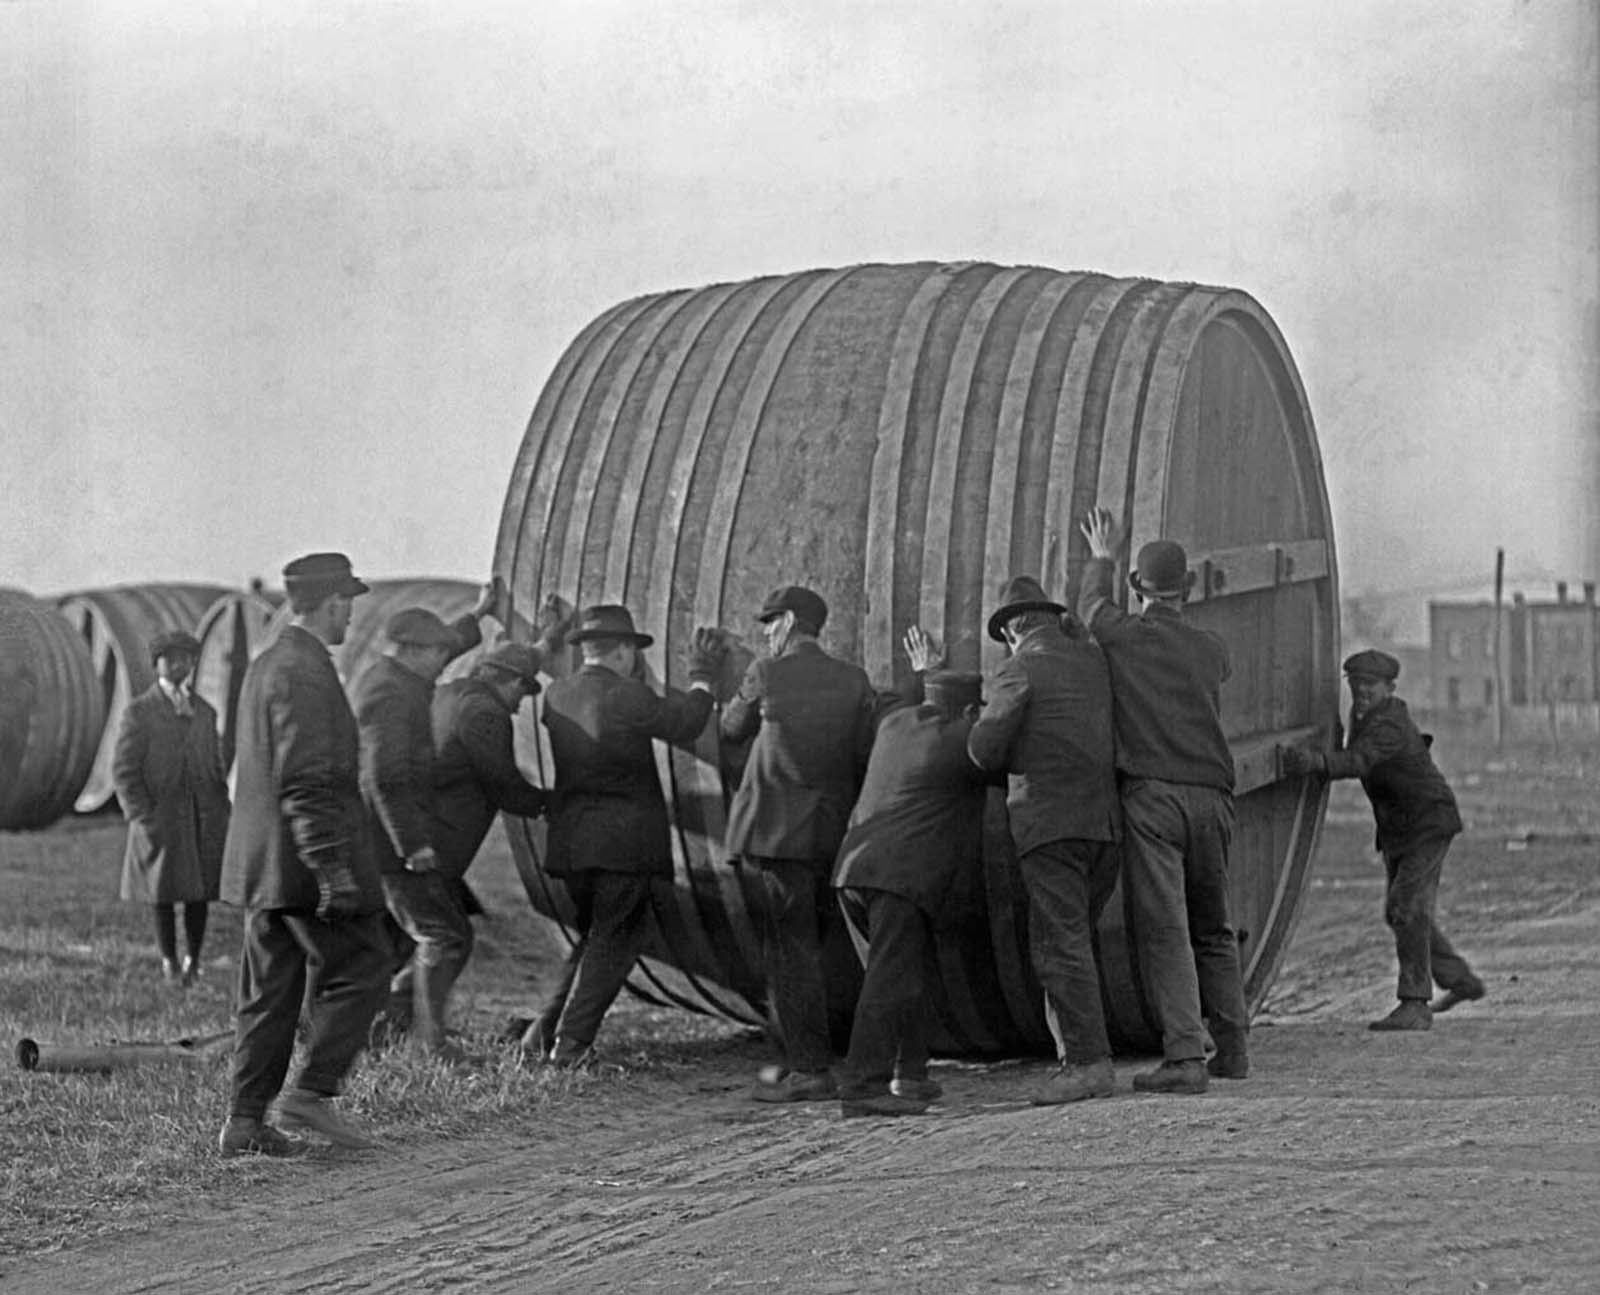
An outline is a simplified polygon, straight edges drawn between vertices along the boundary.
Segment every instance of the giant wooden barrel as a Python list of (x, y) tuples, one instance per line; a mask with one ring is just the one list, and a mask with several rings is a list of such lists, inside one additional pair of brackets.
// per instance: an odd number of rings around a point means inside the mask
[(0, 829), (33, 829), (49, 825), (71, 809), (90, 772), (105, 723), (104, 703), (87, 645), (55, 608), (21, 591), (0, 587)]
[(194, 634), (202, 615), (226, 590), (219, 586), (192, 584), (155, 584), (114, 587), (68, 594), (57, 600), (61, 612), (83, 637), (89, 648), (105, 709), (105, 724), (90, 774), (74, 804), (78, 812), (93, 813), (105, 807), (114, 797), (111, 767), (116, 739), (126, 705), (154, 682), (157, 675), (148, 655), (151, 641), (162, 632), (182, 630)]
[(225, 769), (233, 763), (237, 731), (237, 706), (246, 667), (263, 642), (284, 595), (251, 590), (224, 593), (202, 616), (195, 634), (201, 647), (194, 671), (193, 690), (213, 707), (217, 716), (219, 747)]
[[(347, 689), (354, 685), (366, 668), (384, 652), (388, 645), (384, 630), (393, 614), (408, 607), (421, 607), (433, 612), (449, 623), (469, 613), (476, 601), (481, 587), (461, 580), (417, 578), (411, 579), (369, 581), (369, 592), (353, 600), (351, 618), (343, 644), (333, 650), (334, 663)], [(260, 639), (253, 646), (251, 656), (257, 655), (292, 618), (292, 610), (287, 602), (278, 608)], [(481, 653), (481, 646), (452, 661), (441, 676), (443, 682), (467, 672)]]
[[(928, 263), (821, 270), (644, 297), (619, 304), (588, 325), (559, 360), (536, 405), (507, 490), (495, 562), (521, 607), (554, 590), (578, 603), (623, 601), (660, 644), (650, 655), (681, 686), (683, 649), (694, 624), (717, 623), (746, 632), (765, 592), (787, 581), (815, 586), (832, 605), (824, 644), (886, 685), (908, 667), (896, 650), (902, 630), (916, 621), (944, 640), (953, 667), (992, 669), (1001, 655), (982, 627), (1009, 574), (1030, 572), (1070, 603), (1087, 550), (1076, 523), (1096, 504), (1130, 522), (1133, 547), (1161, 535), (1186, 544), (1198, 579), (1188, 615), (1228, 640), (1234, 667), (1221, 701), (1238, 771), (1238, 824), (1230, 882), (1250, 1004), (1258, 1006), (1275, 974), (1297, 915), (1326, 800), (1320, 783), (1279, 777), (1274, 747), (1333, 725), (1337, 714), (1337, 589), (1329, 513), (1311, 416), (1295, 365), (1272, 319), (1242, 290), (1041, 269)], [(762, 1017), (754, 895), (721, 846), (730, 787), (716, 733), (708, 731), (690, 751), (660, 749), (660, 768), (674, 816), (676, 879), (656, 891), (653, 941), (631, 984), (641, 992), (744, 1020)], [(1048, 1049), (1039, 990), (1028, 965), (1026, 912), (999, 807), (973, 871), (966, 905), (940, 945), (941, 974), (933, 992), (943, 1048), (977, 1054)], [(1104, 996), (1119, 1047), (1150, 1048), (1157, 1040), (1123, 896), (1118, 894), (1098, 927)], [(541, 828), (506, 822), (534, 906), (567, 920), (567, 896), (541, 871)]]

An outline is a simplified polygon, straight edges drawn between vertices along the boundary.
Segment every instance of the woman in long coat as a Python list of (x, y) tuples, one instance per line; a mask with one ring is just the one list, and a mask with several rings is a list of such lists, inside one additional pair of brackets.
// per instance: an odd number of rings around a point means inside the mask
[[(192, 635), (179, 632), (160, 635), (150, 646), (158, 680), (127, 706), (114, 750), (113, 777), (117, 796), (129, 828), (122, 869), (121, 898), (151, 905), (166, 981), (189, 986), (199, 973), (209, 902), (218, 898), (222, 852), (228, 826), (229, 801), (218, 741), (216, 711), (188, 687), (200, 647)], [(176, 937), (176, 905), (184, 908), (185, 955), (180, 965)]]

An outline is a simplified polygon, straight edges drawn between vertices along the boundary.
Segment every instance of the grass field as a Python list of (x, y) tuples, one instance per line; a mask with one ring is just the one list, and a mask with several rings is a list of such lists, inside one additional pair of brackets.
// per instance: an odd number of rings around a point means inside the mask
[[(709, 1069), (731, 1082), (764, 1059), (763, 1046), (748, 1030), (623, 998), (608, 1020), (602, 1043), (607, 1065), (596, 1075), (525, 1070), (496, 1038), (508, 1016), (528, 1013), (562, 953), (560, 933), (529, 910), (498, 827), (471, 877), (492, 916), (480, 922), (478, 949), (453, 1009), (481, 1061), (453, 1068), (396, 1048), (364, 1059), (353, 1078), (348, 1104), (357, 1117), (392, 1142), (418, 1144), (503, 1130), (509, 1140), (537, 1135), (546, 1122), (600, 1128), (619, 1108), (649, 1102), (665, 1085), (694, 1095)], [(9, 1058), (0, 1069), (0, 1255), (36, 1255), (183, 1214), (183, 1204), (243, 1199), (252, 1183), (270, 1184), (278, 1165), (217, 1158), (213, 1141), (226, 1109), (226, 1064), (221, 1057), (94, 1074), (23, 1074)], [(204, 979), (187, 993), (162, 984), (147, 911), (116, 900), (122, 825), (103, 817), (70, 821), (42, 834), (0, 836), (0, 1040), (9, 1051), (24, 1036), (52, 1044), (202, 1038), (228, 1029), (239, 916), (224, 906), (214, 908)], [(1469, 824), (1447, 870), (1444, 906), (1448, 928), (1468, 953), (1489, 947), (1507, 923), (1576, 911), (1600, 899), (1600, 851), (1587, 837), (1600, 833), (1600, 766), (1592, 755), (1500, 757), (1478, 752), (1450, 768)], [(1337, 787), (1301, 923), (1262, 1021), (1313, 1011), (1334, 996), (1392, 981), (1392, 950), (1380, 923), (1381, 873), (1367, 849), (1370, 819), (1356, 787)]]

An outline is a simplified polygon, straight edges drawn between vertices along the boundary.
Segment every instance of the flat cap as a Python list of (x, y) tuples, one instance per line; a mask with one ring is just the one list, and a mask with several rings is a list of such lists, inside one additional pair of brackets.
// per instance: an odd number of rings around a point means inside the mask
[(455, 648), (460, 646), (455, 632), (433, 611), (421, 607), (407, 607), (390, 616), (385, 627), (385, 635), (391, 642), (426, 647), (444, 647)]
[(192, 634), (184, 631), (169, 631), (157, 635), (151, 642), (149, 647), (150, 659), (152, 666), (164, 656), (184, 655), (197, 660), (200, 652), (200, 644)]
[(521, 679), (534, 694), (542, 688), (537, 677), (543, 663), (541, 653), (535, 648), (524, 643), (506, 642), (497, 645), (483, 654), (478, 663), (478, 669), (493, 669)]
[(828, 607), (824, 599), (817, 593), (807, 588), (792, 585), (777, 588), (767, 596), (756, 618), (760, 622), (765, 623), (787, 612), (793, 612), (797, 620), (810, 628), (813, 632), (820, 631), (828, 616)]
[(928, 701), (942, 703), (956, 710), (969, 705), (982, 705), (982, 675), (975, 673), (952, 671), (935, 671), (928, 674), (924, 680), (924, 692)]
[(1351, 655), (1344, 661), (1342, 669), (1345, 675), (1360, 675), (1392, 682), (1398, 678), (1400, 671), (1400, 662), (1392, 655), (1373, 649), (1367, 649)]
[(343, 594), (351, 597), (369, 592), (369, 586), (354, 575), (349, 558), (343, 553), (327, 552), (309, 554), (293, 560), (284, 567), (283, 574), (286, 588), (292, 592), (317, 590), (332, 594)]

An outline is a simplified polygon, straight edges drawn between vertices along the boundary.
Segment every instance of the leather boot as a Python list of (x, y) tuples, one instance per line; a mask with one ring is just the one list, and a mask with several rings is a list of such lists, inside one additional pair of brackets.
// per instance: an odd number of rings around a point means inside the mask
[(1481, 979), (1474, 976), (1469, 979), (1450, 988), (1430, 1005), (1430, 1010), (1435, 1015), (1446, 1012), (1463, 1003), (1481, 1000), (1486, 994), (1486, 987)]
[(1030, 1096), (1030, 1102), (1035, 1105), (1055, 1105), (1111, 1095), (1115, 1085), (1114, 1072), (1109, 1058), (1085, 1064), (1063, 1064), (1050, 1073)]
[(1140, 1092), (1185, 1094), (1198, 1094), (1206, 1092), (1209, 1086), (1209, 1077), (1203, 1060), (1196, 1058), (1176, 1061), (1165, 1061), (1157, 1068), (1134, 1075), (1133, 1088)]

